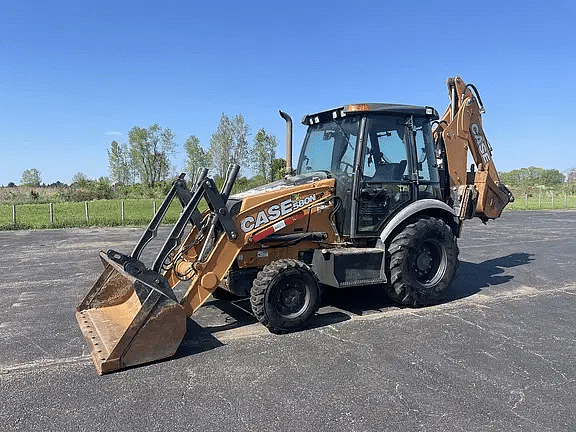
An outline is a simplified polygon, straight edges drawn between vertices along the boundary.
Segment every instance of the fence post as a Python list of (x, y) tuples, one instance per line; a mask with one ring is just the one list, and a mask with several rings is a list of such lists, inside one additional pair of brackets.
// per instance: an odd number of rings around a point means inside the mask
[(567, 193), (565, 189), (564, 193), (565, 209), (568, 209), (567, 198)]
[(54, 222), (54, 218), (53, 203), (51, 203), (49, 204), (50, 218), (50, 222), (53, 226)]
[(122, 200), (121, 205), (121, 219), (123, 223), (125, 219), (125, 205), (124, 200)]
[(550, 192), (552, 193), (552, 209), (554, 209), (554, 191)]
[(528, 193), (525, 193), (525, 210), (529, 209), (528, 208)]
[(541, 209), (542, 208), (541, 203), (541, 199), (542, 193), (540, 189), (539, 194), (539, 209)]
[(15, 226), (16, 224), (16, 204), (13, 204), (12, 209), (12, 221)]
[(89, 225), (89, 216), (88, 203), (86, 200), (85, 205), (85, 213), (86, 221)]
[(156, 201), (153, 201), (153, 216), (155, 216), (157, 212)]

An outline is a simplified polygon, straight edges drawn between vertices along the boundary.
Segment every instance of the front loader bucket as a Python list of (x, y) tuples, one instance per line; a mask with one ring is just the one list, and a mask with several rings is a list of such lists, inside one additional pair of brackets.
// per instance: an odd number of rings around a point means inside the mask
[(99, 374), (103, 374), (139, 364), (150, 362), (172, 356), (176, 351), (186, 333), (186, 315), (165, 278), (156, 272), (148, 269), (139, 260), (110, 250), (99, 254), (105, 267), (103, 273), (85, 298), (77, 308), (76, 317), (84, 337), (90, 349), (94, 363)]

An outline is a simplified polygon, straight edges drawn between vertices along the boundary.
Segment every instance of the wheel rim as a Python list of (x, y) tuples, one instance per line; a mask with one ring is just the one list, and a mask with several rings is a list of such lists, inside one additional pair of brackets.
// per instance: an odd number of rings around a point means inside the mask
[(276, 310), (281, 316), (288, 318), (294, 318), (305, 312), (310, 301), (310, 294), (306, 282), (300, 278), (287, 276), (282, 279), (278, 284), (276, 292), (271, 299)]
[(421, 285), (426, 288), (434, 287), (444, 276), (447, 265), (447, 257), (445, 249), (441, 243), (435, 240), (431, 239), (421, 243), (415, 253), (413, 261), (413, 271), (414, 279)]

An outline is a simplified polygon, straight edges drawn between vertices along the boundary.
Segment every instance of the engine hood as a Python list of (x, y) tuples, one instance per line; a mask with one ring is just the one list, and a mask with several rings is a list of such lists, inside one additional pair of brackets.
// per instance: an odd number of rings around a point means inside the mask
[(312, 183), (327, 179), (331, 177), (327, 172), (314, 172), (312, 173), (302, 174), (293, 176), (289, 176), (283, 179), (264, 185), (230, 196), (231, 199), (239, 201), (252, 196), (266, 194), (272, 192), (276, 192), (281, 190)]

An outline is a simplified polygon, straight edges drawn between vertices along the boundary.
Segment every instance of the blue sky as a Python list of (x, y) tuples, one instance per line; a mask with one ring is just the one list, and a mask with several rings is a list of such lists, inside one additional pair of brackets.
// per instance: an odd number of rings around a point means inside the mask
[(129, 129), (136, 125), (146, 127), (156, 122), (173, 130), (179, 150), (172, 161), (178, 171), (184, 166), (183, 143), (193, 133), (206, 149), (222, 113), (243, 115), (254, 136), (261, 126), (279, 138), (278, 156), (284, 156), (284, 123), (277, 110), (285, 110), (294, 117), (296, 152), (306, 130), (299, 122), (304, 114), (355, 102), (391, 102), (434, 106), (442, 113), (448, 103), (445, 78), (458, 74), (478, 87), (488, 113), (483, 117), (485, 132), (494, 149), (496, 166), (501, 172), (532, 165), (563, 170), (576, 166), (574, 105), (576, 100), (576, 8), (573, 1), (524, 2), (508, 1), (483, 1), (457, 6), (457, 2), (307, 1), (120, 2), (80, 1), (30, 2), (3, 0), (0, 15), (0, 184), (19, 183), (24, 169), (39, 168), (43, 183), (68, 182), (79, 171), (91, 178), (109, 176), (106, 150), (112, 140), (126, 142)]

